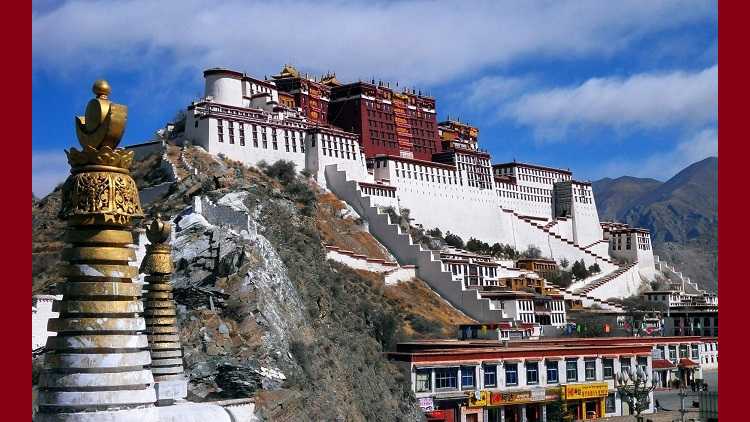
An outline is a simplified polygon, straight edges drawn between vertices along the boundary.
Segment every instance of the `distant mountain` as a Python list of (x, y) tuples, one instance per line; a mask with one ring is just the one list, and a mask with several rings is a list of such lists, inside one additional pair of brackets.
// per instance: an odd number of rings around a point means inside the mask
[(593, 183), (593, 188), (596, 194), (596, 198), (599, 215), (600, 220), (604, 221), (617, 220), (622, 213), (630, 208), (639, 197), (648, 192), (655, 189), (663, 183), (653, 179), (630, 177), (632, 176), (623, 176), (615, 179), (605, 178)]
[(656, 254), (673, 264), (685, 274), (705, 288), (716, 290), (718, 285), (717, 274), (718, 250), (718, 158), (710, 157), (689, 166), (664, 183), (655, 180), (630, 177), (608, 178), (594, 182), (593, 187), (601, 221), (613, 220), (627, 223), (634, 226), (648, 228), (651, 232)]

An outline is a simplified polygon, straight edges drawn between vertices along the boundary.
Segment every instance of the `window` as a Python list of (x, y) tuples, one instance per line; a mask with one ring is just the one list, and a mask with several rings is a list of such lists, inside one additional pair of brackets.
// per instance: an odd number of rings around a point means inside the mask
[(457, 389), (457, 383), (458, 367), (452, 367), (450, 368), (439, 368), (435, 370), (435, 385), (436, 389)]
[(691, 348), (691, 358), (695, 360), (699, 359), (699, 350), (698, 345), (692, 345)]
[(506, 363), (505, 366), (505, 370), (506, 386), (513, 386), (518, 385), (517, 368), (517, 363)]
[(603, 368), (603, 378), (606, 379), (613, 379), (614, 373), (614, 366), (613, 359), (604, 359), (602, 360)]
[(559, 382), (558, 365), (558, 361), (546, 361), (547, 379), (547, 383), (554, 384)]
[(491, 387), (497, 387), (497, 365), (484, 365), (484, 388)]
[(677, 355), (676, 346), (669, 345), (669, 360), (675, 362), (677, 359)]
[(530, 385), (534, 384), (538, 384), (538, 362), (526, 362), (526, 382)]
[(597, 379), (596, 378), (596, 360), (594, 359), (586, 359), (584, 363), (585, 363), (585, 379), (588, 381)]
[(417, 369), (416, 374), (416, 387), (415, 385), (416, 392), (427, 392), (431, 391), (431, 369)]
[(461, 366), (461, 389), (474, 389), (475, 385), (475, 366)]
[(616, 412), (616, 408), (615, 393), (609, 393), (606, 398), (605, 403), (605, 413), (607, 414), (614, 413)]
[(681, 344), (679, 350), (679, 357), (682, 358), (688, 358), (688, 346), (684, 344)]
[(631, 359), (629, 358), (621, 358), (620, 360), (621, 372), (629, 372), (631, 367)]
[(566, 362), (566, 382), (578, 382), (578, 374), (577, 359), (567, 359)]

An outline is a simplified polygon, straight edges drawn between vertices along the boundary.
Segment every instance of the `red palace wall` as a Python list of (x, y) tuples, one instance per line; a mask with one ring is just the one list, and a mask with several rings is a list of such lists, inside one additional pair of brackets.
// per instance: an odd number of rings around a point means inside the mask
[[(399, 156), (410, 156), (420, 160), (431, 161), (433, 153), (442, 151), (437, 131), (436, 114), (421, 112), (422, 107), (434, 108), (434, 101), (410, 94), (394, 94), (390, 89), (366, 84), (352, 84), (337, 88), (329, 108), (329, 123), (348, 131), (354, 131), (360, 135), (360, 142), (367, 158), (371, 158), (379, 154)], [(342, 97), (358, 96), (347, 100), (335, 101), (336, 93)], [(373, 101), (360, 98), (362, 94), (377, 98)], [(415, 106), (417, 110), (408, 109), (409, 104)], [(388, 100), (391, 104), (383, 103)]]

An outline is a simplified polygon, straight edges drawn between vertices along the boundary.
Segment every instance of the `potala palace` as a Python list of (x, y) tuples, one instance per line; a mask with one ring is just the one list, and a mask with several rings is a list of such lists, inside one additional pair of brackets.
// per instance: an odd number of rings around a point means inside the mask
[[(411, 339), (384, 353), (407, 370), (412, 405), (432, 420), (545, 422), (560, 400), (566, 412), (578, 420), (656, 411), (655, 388), (704, 387), (703, 370), (718, 368), (718, 301), (715, 294), (704, 291), (653, 253), (648, 230), (599, 220), (591, 183), (574, 179), (572, 171), (516, 161), (496, 165), (478, 143), (479, 129), (458, 121), (437, 122), (435, 100), (412, 90), (395, 90), (387, 83), (340, 83), (333, 74), (311, 79), (287, 64), (271, 81), (227, 69), (205, 70), (205, 95), (187, 107), (182, 131), (169, 124), (159, 140), (118, 149), (127, 119), (127, 106), (111, 101), (108, 81), (95, 81), (85, 115), (76, 117), (76, 132), (81, 148), (65, 150), (72, 171), (61, 189), (59, 218), (65, 221), (64, 278), (57, 295), (32, 296), (32, 358), (45, 357), (32, 393), (33, 421), (62, 421), (256, 421), (256, 392), (281, 390), (286, 377), (274, 355), (295, 359), (286, 332), (305, 323), (304, 307), (281, 258), (264, 236), (248, 205), (254, 181), (232, 190), (199, 190), (219, 178), (193, 159), (234, 164), (224, 175), (249, 170), (237, 162), (262, 167), (280, 160), (291, 161), (303, 174), (310, 197), (315, 183), (337, 207), (333, 226), (350, 224), (358, 234), (364, 234), (377, 257), (354, 252), (311, 235), (317, 261), (333, 260), (355, 269), (382, 274), (385, 285), (420, 279), (448, 303), (439, 300), (424, 286), (434, 302), (460, 316), (455, 339)], [(248, 334), (263, 339), (253, 347), (270, 358), (246, 367), (255, 377), (222, 374), (223, 362), (212, 369), (197, 362), (228, 353), (217, 345), (236, 342), (222, 319), (183, 318), (187, 307), (176, 299), (187, 290), (196, 296), (186, 298), (209, 317), (217, 315), (214, 301), (246, 293), (238, 308), (260, 313), (249, 301), (273, 302), (261, 322), (248, 319)], [(571, 337), (576, 313), (611, 317), (629, 336)], [(243, 260), (263, 260), (266, 272), (248, 272), (236, 281), (241, 290), (202, 284), (236, 259), (238, 269)], [(621, 298), (635, 296), (665, 305), (667, 321), (647, 309), (637, 329), (630, 330)], [(198, 402), (189, 401), (189, 385), (210, 377), (241, 387), (226, 397), (207, 390)], [(157, 158), (160, 183), (139, 186), (129, 172), (132, 163), (146, 156)], [(166, 221), (159, 210), (145, 228), (133, 225), (170, 193), (181, 197), (179, 208)], [(190, 267), (196, 283), (174, 289), (174, 273)], [(185, 348), (180, 324), (193, 324), (192, 346)], [(557, 277), (565, 263), (574, 263), (571, 285)], [(473, 248), (449, 241), (448, 233), (488, 247)], [(329, 305), (318, 295), (316, 315), (323, 323)], [(174, 188), (192, 175), (208, 176), (178, 192)], [(282, 344), (287, 348), (263, 350), (264, 342)], [(336, 278), (332, 269), (318, 277), (326, 281)], [(248, 359), (242, 338), (234, 346)], [(257, 396), (262, 408), (275, 396)], [(254, 330), (263, 324), (273, 326), (273, 333)], [(628, 397), (641, 384), (638, 403)], [(244, 255), (246, 245), (265, 253)], [(279, 218), (278, 225), (289, 225), (290, 214)], [(479, 254), (496, 247), (510, 252)], [(610, 334), (610, 322), (595, 324)], [(716, 400), (715, 395), (701, 395), (701, 401)]]
[[(561, 290), (549, 285), (548, 291), (585, 306), (596, 305), (605, 309), (620, 310), (607, 299), (636, 295), (644, 282), (654, 281), (658, 272), (668, 270), (680, 280), (678, 290), (712, 300), (716, 297), (697, 289), (689, 280), (654, 256), (648, 230), (599, 220), (591, 183), (575, 179), (571, 170), (515, 161), (493, 164), (490, 154), (479, 147), (478, 128), (453, 120), (438, 122), (435, 99), (410, 89), (398, 89), (380, 81), (340, 83), (332, 73), (316, 79), (303, 74), (288, 64), (272, 79), (259, 79), (234, 70), (215, 68), (204, 71), (205, 95), (188, 106), (184, 133), (177, 142), (201, 147), (208, 152), (255, 165), (262, 162), (292, 161), (299, 170), (307, 170), (322, 188), (330, 190), (361, 216), (371, 234), (388, 249), (400, 265), (415, 266), (417, 275), (452, 304), (479, 321), (498, 321), (509, 317), (505, 307), (483, 290), (493, 278), (536, 277), (534, 272), (517, 268), (513, 261), (494, 261), (480, 265), (460, 265), (459, 271), (467, 271), (463, 284), (439, 256), (412, 241), (389, 217), (385, 209), (408, 209), (413, 226), (453, 233), (464, 239), (475, 238), (485, 242), (508, 244), (523, 252), (532, 244), (552, 263), (583, 261), (588, 266), (596, 264), (602, 271)], [(468, 278), (469, 267), (482, 277)], [(564, 318), (553, 317), (554, 325), (564, 324)], [(149, 149), (151, 144), (142, 144), (131, 149)]]

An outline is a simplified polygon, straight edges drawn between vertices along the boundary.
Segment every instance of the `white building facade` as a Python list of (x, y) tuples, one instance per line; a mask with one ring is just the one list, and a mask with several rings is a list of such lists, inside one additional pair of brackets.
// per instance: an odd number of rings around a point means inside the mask
[[(370, 199), (369, 206), (408, 208), (415, 223), (426, 229), (440, 228), (444, 234), (449, 231), (467, 240), (474, 237), (485, 242), (509, 244), (521, 252), (531, 245), (539, 246), (543, 256), (559, 261), (566, 259), (571, 262), (583, 259), (587, 266), (597, 263), (605, 274), (618, 268), (611, 259), (613, 255), (599, 220), (590, 183), (574, 180), (571, 171), (515, 162), (492, 165), (490, 155), (478, 149), (475, 139), (454, 141), (450, 150), (435, 155), (432, 161), (389, 155), (363, 156), (357, 135), (328, 125), (309, 121), (301, 109), (282, 100), (276, 82), (256, 79), (242, 73), (224, 69), (205, 70), (205, 96), (188, 106), (184, 140), (215, 154), (221, 154), (254, 166), (263, 161), (270, 164), (278, 160), (291, 160), (299, 170), (306, 169), (322, 187), (335, 191), (341, 187), (328, 185), (325, 169), (333, 165), (346, 172), (346, 178), (360, 183), (360, 194)], [(653, 255), (650, 248), (639, 250), (635, 258), (647, 279), (654, 277)], [(621, 294), (626, 296), (632, 288), (628, 287)]]

